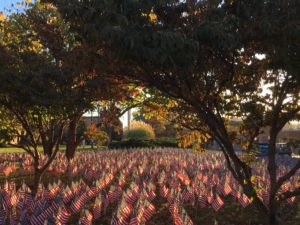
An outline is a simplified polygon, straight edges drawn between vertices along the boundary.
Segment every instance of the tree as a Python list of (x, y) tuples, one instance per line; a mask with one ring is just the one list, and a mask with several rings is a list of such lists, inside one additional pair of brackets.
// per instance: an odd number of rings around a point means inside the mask
[(190, 106), (181, 101), (175, 100), (162, 95), (159, 91), (151, 91), (151, 101), (149, 100), (146, 105), (144, 105), (140, 108), (147, 119), (155, 117), (158, 121), (168, 127), (169, 133), (170, 127), (173, 131), (173, 138), (175, 135), (179, 142), (179, 146), (184, 148), (188, 147), (192, 147), (197, 150), (203, 150), (203, 145), (207, 143), (211, 138), (208, 131), (207, 127), (197, 116)]
[(18, 126), (18, 124), (16, 120), (14, 120), (13, 116), (11, 116), (9, 112), (2, 107), (0, 109), (0, 146), (3, 145), (10, 143), (12, 141), (18, 141), (17, 138), (16, 134), (18, 130), (21, 130), (21, 126)]
[[(45, 171), (55, 158), (57, 153), (63, 129), (67, 122), (65, 107), (68, 100), (63, 91), (64, 85), (64, 81), (59, 67), (57, 63), (59, 63), (43, 44), (33, 22), (28, 14), (20, 14), (16, 13), (11, 15), (2, 22), (1, 38), (0, 42), (2, 51), (0, 56), (1, 68), (0, 76), (1, 82), (0, 102), (2, 109), (0, 114), (7, 114), (10, 119), (10, 126), (13, 132), (12, 136), (20, 140), (17, 142), (10, 142), (9, 144), (23, 149), (33, 158), (34, 178), (32, 185), (32, 195), (36, 194), (39, 182)], [(38, 150), (39, 143), (42, 143), (44, 154), (48, 157), (45, 163), (41, 164), (41, 156)], [(42, 10), (38, 5), (29, 12), (34, 12)], [(47, 18), (52, 18), (51, 9)]]
[[(86, 132), (87, 128), (85, 122), (82, 120), (80, 120), (76, 130), (76, 145), (79, 145), (84, 139), (84, 133)], [(62, 140), (61, 140), (63, 144), (69, 143), (68, 142), (69, 131), (68, 129), (64, 129)]]
[[(126, 89), (123, 88), (118, 90), (118, 95), (115, 95), (111, 100), (101, 101), (97, 102), (98, 110), (100, 117), (99, 126), (103, 128), (109, 134), (109, 139), (111, 142), (115, 133), (121, 134), (123, 132), (122, 128), (122, 124), (119, 118), (132, 109), (137, 107), (141, 107), (151, 100), (149, 98), (147, 95), (148, 93), (144, 91), (142, 87), (137, 85), (130, 83), (126, 85)], [(120, 134), (116, 136), (121, 136)]]
[(103, 131), (100, 130), (95, 127), (97, 126), (91, 125), (85, 133), (85, 136), (88, 141), (91, 142), (92, 147), (92, 149), (95, 143), (97, 147), (100, 147), (108, 143), (109, 139), (108, 135)]
[(80, 119), (84, 113), (95, 108), (95, 103), (99, 101), (110, 102), (121, 102), (125, 100), (130, 101), (131, 88), (128, 84), (112, 75), (110, 71), (106, 71), (101, 68), (97, 67), (97, 75), (95, 68), (95, 62), (97, 58), (94, 53), (93, 48), (86, 44), (78, 41), (75, 33), (70, 30), (69, 24), (62, 20), (55, 7), (51, 6), (53, 5), (36, 3), (31, 5), (33, 7), (28, 10), (26, 15), (31, 22), (35, 31), (39, 36), (39, 40), (48, 51), (51, 56), (59, 63), (59, 69), (63, 75), (63, 91), (68, 100), (65, 105), (68, 122), (66, 125), (67, 134), (66, 155), (68, 161), (74, 157), (75, 151), (83, 136), (77, 133), (77, 128), (80, 123)]
[[(55, 27), (48, 27), (40, 13), (36, 13), (30, 16), (37, 24), (44, 41), (51, 50), (59, 59), (62, 64), (62, 70), (68, 74), (64, 91), (70, 100), (66, 106), (68, 112), (67, 139), (66, 156), (68, 161), (73, 158), (77, 147), (83, 138), (82, 134), (78, 135), (77, 130), (80, 120), (84, 113), (90, 110), (95, 110), (99, 102), (101, 107), (100, 111), (103, 116), (107, 111), (111, 117), (101, 116), (104, 121), (106, 126), (116, 123), (118, 117), (124, 113), (124, 109), (119, 105), (124, 105), (124, 101), (127, 108), (131, 108), (132, 95), (135, 91), (132, 85), (128, 85), (128, 80), (117, 79), (111, 71), (104, 68), (107, 66), (97, 63), (98, 57), (95, 53), (93, 47), (86, 44), (87, 43), (77, 41), (78, 36), (69, 30), (69, 24), (64, 24), (67, 28), (60, 29), (59, 24)], [(58, 41), (52, 41), (63, 37), (64, 41), (60, 42), (60, 46), (52, 45)], [(52, 33), (51, 30), (65, 30), (66, 33)], [(56, 8), (50, 5), (45, 5), (51, 8), (57, 13)]]
[[(156, 135), (156, 137), (175, 137), (176, 135), (176, 130), (175, 128), (176, 124), (171, 121), (171, 118), (165, 118), (160, 114), (157, 113), (157, 107), (152, 105), (153, 104), (149, 102), (149, 103), (142, 106), (138, 108), (138, 110), (134, 112), (134, 120), (146, 122), (152, 126)], [(158, 108), (163, 108), (163, 106), (159, 104)]]
[[(279, 178), (275, 156), (275, 146), (277, 135), (285, 124), (292, 120), (299, 118), (299, 100), (300, 70), (299, 65), (300, 43), (298, 38), (299, 28), (300, 5), (298, 0), (279, 1), (281, 0), (254, 1), (240, 0), (223, 1), (219, 0), (193, 1), (151, 1), (112, 1), (108, 2), (96, 1), (63, 1), (50, 0), (59, 7), (61, 13), (71, 23), (74, 30), (81, 34), (81, 38), (94, 46), (101, 59), (109, 55), (111, 68), (121, 77), (130, 77), (138, 82), (157, 89), (171, 98), (175, 99), (199, 121), (197, 124), (203, 124), (207, 133), (214, 137), (221, 147), (231, 172), (243, 188), (248, 197), (253, 198), (253, 202), (268, 224), (278, 224), (278, 211), (284, 200), (300, 193), (300, 187), (295, 187), (294, 191), (287, 191), (282, 194), (278, 192), (283, 183), (290, 179), (300, 168), (300, 161), (286, 174)], [(262, 127), (270, 126), (269, 139), (268, 169), (270, 182), (269, 204), (265, 206), (258, 196), (251, 179), (252, 175), (251, 166), (234, 153), (233, 142), (228, 129), (228, 118), (238, 117), (242, 120), (243, 133), (247, 141), (244, 147), (246, 152), (249, 152)], [(197, 128), (202, 131), (202, 127)]]

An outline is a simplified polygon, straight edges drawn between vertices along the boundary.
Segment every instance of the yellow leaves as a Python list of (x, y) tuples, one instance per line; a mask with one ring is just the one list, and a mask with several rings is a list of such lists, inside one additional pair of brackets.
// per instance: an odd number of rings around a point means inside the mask
[(6, 16), (2, 13), (4, 12), (0, 12), (0, 22), (4, 21), (6, 18)]
[(251, 203), (255, 200), (254, 199), (252, 196), (250, 199), (250, 203)]
[(150, 22), (155, 23), (153, 22), (157, 22), (157, 15), (153, 12), (148, 13), (150, 14), (142, 13), (142, 16), (147, 17), (148, 17)]
[(248, 140), (242, 140), (241, 142), (241, 146), (243, 149), (247, 149), (250, 143)]
[(9, 38), (9, 40), (12, 36), (13, 35), (9, 32), (7, 32), (7, 38)]
[(156, 22), (157, 20), (157, 15), (155, 13), (151, 12), (149, 15), (149, 18), (151, 22)]
[(194, 131), (184, 134), (180, 137), (179, 138), (179, 147), (185, 148), (189, 147), (193, 147), (194, 150), (203, 152), (205, 150), (200, 146), (205, 143), (210, 139), (210, 136), (208, 134), (204, 134), (198, 131)]
[[(31, 4), (31, 0), (21, 0), (20, 2), (16, 2), (17, 7), (20, 7), (26, 5), (30, 5)], [(24, 10), (25, 10), (25, 8), (21, 9)]]
[(250, 179), (251, 183), (254, 183), (256, 179), (256, 176), (252, 175)]
[(42, 45), (39, 41), (35, 40), (33, 41), (32, 42), (32, 50), (36, 52), (40, 50), (42, 47)]
[(156, 138), (155, 137), (155, 135), (153, 127), (149, 124), (142, 121), (138, 121), (134, 120), (135, 121), (132, 121), (130, 128), (126, 127), (125, 130), (124, 136), (129, 139), (142, 139), (147, 140)]
[(168, 105), (166, 106), (170, 108), (175, 106), (176, 105), (176, 101), (172, 100), (169, 100), (167, 104)]
[(57, 17), (51, 17), (48, 22), (49, 24), (53, 24), (57, 22)]

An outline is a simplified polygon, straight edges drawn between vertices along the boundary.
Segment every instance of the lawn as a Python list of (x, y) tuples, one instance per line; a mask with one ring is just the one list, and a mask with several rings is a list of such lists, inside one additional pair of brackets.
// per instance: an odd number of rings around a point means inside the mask
[[(0, 148), (0, 154), (3, 153), (26, 153), (25, 150), (21, 149), (22, 148), (10, 147), (6, 147), (4, 148)], [(79, 149), (91, 149), (91, 146), (90, 145), (86, 145), (84, 146), (80, 146)], [(60, 148), (61, 151), (65, 151), (66, 150), (66, 146), (65, 145), (61, 145)], [(43, 149), (42, 146), (39, 146), (38, 149), (40, 151), (44, 150)]]

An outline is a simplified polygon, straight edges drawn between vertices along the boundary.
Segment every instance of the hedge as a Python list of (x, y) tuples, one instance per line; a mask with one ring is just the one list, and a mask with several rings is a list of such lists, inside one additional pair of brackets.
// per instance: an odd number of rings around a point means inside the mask
[(118, 141), (112, 141), (109, 145), (108, 147), (112, 149), (125, 148), (129, 148), (140, 147), (145, 148), (164, 147), (178, 147), (178, 143), (176, 139), (174, 138), (156, 138), (158, 139), (150, 140), (137, 140), (133, 139)]

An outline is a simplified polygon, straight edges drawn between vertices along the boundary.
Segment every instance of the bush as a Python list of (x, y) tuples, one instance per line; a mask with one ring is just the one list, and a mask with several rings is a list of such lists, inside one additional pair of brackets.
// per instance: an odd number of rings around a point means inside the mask
[(174, 138), (157, 138), (159, 139), (151, 140), (140, 140), (132, 139), (120, 141), (114, 141), (109, 144), (109, 148), (117, 149), (122, 148), (131, 148), (138, 147), (145, 148), (164, 147), (178, 147), (178, 143), (176, 139)]
[(124, 134), (125, 139), (142, 140), (150, 140), (155, 138), (155, 134), (153, 129), (152, 126), (142, 121), (133, 121), (131, 125), (130, 129), (125, 131)]

